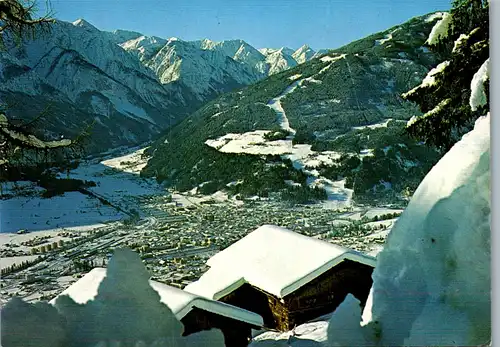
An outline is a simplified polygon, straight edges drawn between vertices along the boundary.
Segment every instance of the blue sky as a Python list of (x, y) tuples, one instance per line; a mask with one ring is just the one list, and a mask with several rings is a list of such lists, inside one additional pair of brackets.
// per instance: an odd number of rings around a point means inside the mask
[(69, 21), (83, 18), (102, 30), (124, 29), (138, 31), (147, 35), (154, 35), (166, 38), (174, 36), (186, 40), (208, 38), (212, 40), (243, 39), (257, 48), (286, 46), (295, 49), (306, 43), (314, 49), (327, 48), (334, 48), (405, 21), (412, 17), (439, 10), (448, 10), (452, 0), (360, 0), (356, 1), (336, 0), (185, 0), (178, 1), (162, 0), (50, 0), (56, 18)]

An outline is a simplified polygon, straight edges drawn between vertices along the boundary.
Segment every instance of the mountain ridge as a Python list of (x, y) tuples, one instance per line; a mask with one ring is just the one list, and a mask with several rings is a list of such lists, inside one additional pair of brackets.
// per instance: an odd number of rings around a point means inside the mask
[[(163, 130), (174, 124), (203, 104), (220, 94), (256, 82), (267, 74), (263, 55), (242, 40), (234, 40), (232, 56), (226, 56), (222, 51), (197, 48), (197, 43), (184, 41), (175, 38), (163, 39), (155, 36), (149, 37), (138, 32), (125, 30), (102, 31), (84, 19), (71, 22), (58, 20), (50, 26), (48, 31), (39, 31), (34, 39), (25, 39), (18, 45), (5, 34), (6, 50), (0, 57), (2, 68), (0, 92), (1, 103), (17, 106), (7, 109), (7, 115), (24, 119), (35, 119), (47, 105), (52, 105), (51, 120), (45, 122), (45, 135), (49, 137), (58, 136), (74, 137), (88, 124), (94, 123), (93, 135), (87, 148), (92, 153), (123, 145), (134, 145), (151, 140)], [(227, 46), (231, 44), (204, 40), (214, 46)]]
[[(181, 191), (197, 188), (200, 192), (214, 193), (218, 188), (243, 197), (258, 195), (265, 197), (277, 193), (308, 201), (314, 197), (325, 198), (319, 190), (323, 189), (328, 196), (348, 198), (352, 193), (359, 202), (365, 199), (402, 202), (418, 183), (439, 157), (437, 152), (421, 145), (404, 133), (405, 122), (414, 114), (419, 112), (415, 106), (401, 99), (400, 94), (420, 83), (437, 59), (433, 54), (422, 49), (435, 20), (427, 21), (429, 15), (425, 15), (380, 32), (280, 73), (275, 74), (237, 92), (228, 93), (205, 105), (162, 136), (149, 151), (153, 156), (143, 171), (143, 176), (152, 176)], [(241, 182), (235, 186), (230, 182)]]

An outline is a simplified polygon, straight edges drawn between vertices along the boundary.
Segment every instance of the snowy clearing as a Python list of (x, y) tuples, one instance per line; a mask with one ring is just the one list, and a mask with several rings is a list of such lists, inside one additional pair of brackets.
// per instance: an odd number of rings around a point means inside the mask
[(103, 205), (99, 200), (89, 197), (78, 192), (68, 192), (61, 196), (56, 196), (49, 199), (45, 199), (40, 197), (16, 197), (2, 201), (1, 233), (11, 233), (16, 232), (21, 229), (26, 229), (29, 231), (35, 231), (55, 228), (97, 224), (105, 221), (122, 219), (125, 216), (112, 207)]
[[(341, 55), (334, 57), (330, 57), (333, 58), (329, 60), (330, 62), (330, 64), (326, 66), (319, 71), (317, 75), (320, 75), (329, 69), (332, 65), (333, 64), (337, 61), (346, 57), (346, 54), (341, 54)], [(325, 58), (324, 56), (323, 58)]]
[(129, 154), (102, 161), (101, 163), (106, 166), (113, 168), (118, 169), (124, 172), (136, 174), (138, 175), (142, 169), (146, 166), (148, 159), (143, 159), (142, 156), (144, 152), (148, 147), (145, 147)]
[(303, 80), (298, 80), (285, 89), (283, 93), (277, 97), (270, 100), (267, 105), (269, 107), (276, 112), (277, 117), (279, 125), (283, 130), (288, 131), (293, 136), (296, 132), (290, 125), (288, 119), (282, 106), (280, 100), (288, 94), (293, 92)]
[(362, 126), (352, 127), (353, 130), (358, 130), (369, 129), (373, 129), (387, 127), (389, 122), (393, 120), (394, 119), (390, 118), (382, 122), (369, 125)]
[(329, 56), (328, 55), (321, 58), (319, 59), (323, 62), (334, 62), (344, 58), (347, 55), (345, 54), (339, 54), (341, 55)]
[(218, 150), (224, 153), (242, 153), (258, 155), (280, 155), (292, 152), (292, 144), (290, 140), (267, 141), (263, 136), (271, 131), (257, 130), (256, 131), (239, 134), (227, 134), (215, 140), (207, 140), (205, 144)]

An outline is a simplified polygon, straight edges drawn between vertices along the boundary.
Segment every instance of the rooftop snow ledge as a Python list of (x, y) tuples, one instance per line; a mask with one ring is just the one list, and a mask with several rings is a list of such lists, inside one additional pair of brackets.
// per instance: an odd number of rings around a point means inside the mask
[(216, 300), (224, 296), (245, 283), (255, 286), (279, 298), (283, 298), (335, 266), (344, 260), (351, 260), (363, 264), (374, 267), (376, 262), (375, 258), (328, 242), (305, 236), (295, 232), (273, 225), (263, 225), (226, 249), (218, 253), (208, 260), (207, 265), (211, 267), (199, 280), (187, 286), (185, 290)]

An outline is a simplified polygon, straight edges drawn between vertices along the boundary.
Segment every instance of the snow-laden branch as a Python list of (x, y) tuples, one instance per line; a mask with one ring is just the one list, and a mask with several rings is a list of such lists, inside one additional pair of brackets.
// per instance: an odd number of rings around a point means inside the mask
[(435, 85), (437, 76), (443, 73), (450, 63), (450, 61), (444, 61), (431, 70), (429, 72), (423, 80), (421, 84), (411, 90), (407, 92), (402, 94), (402, 97), (405, 99), (409, 97), (413, 94), (422, 89), (431, 87)]
[(31, 13), (35, 10), (34, 6), (34, 2), (28, 6), (23, 6), (19, 1), (15, 0), (0, 0), (0, 19), (2, 23), (0, 26), (0, 33), (8, 28), (26, 26), (35, 26), (39, 24), (49, 23), (53, 23), (55, 19), (52, 19), (47, 16), (41, 17), (42, 18), (32, 19)]
[(476, 111), (478, 108), (487, 104), (487, 97), (485, 89), (485, 85), (489, 78), (489, 63), (490, 59), (488, 58), (481, 66), (477, 72), (475, 73), (471, 82), (471, 94), (469, 102), (472, 111)]
[(449, 98), (442, 101), (435, 107), (421, 116), (412, 116), (410, 120), (408, 121), (406, 126), (408, 127), (412, 126), (415, 122), (419, 121), (425, 118), (431, 117), (435, 115), (440, 113), (444, 107), (445, 107), (451, 103), (451, 98), (450, 100)]
[(426, 42), (427, 44), (431, 45), (435, 45), (440, 41), (438, 40), (442, 39), (446, 38), (450, 30), (451, 23), (452, 19), (452, 17), (450, 13), (444, 13), (441, 19), (434, 26)]
[(10, 139), (14, 141), (19, 141), (20, 145), (28, 148), (45, 149), (51, 149), (70, 146), (73, 142), (71, 140), (67, 139), (52, 141), (44, 141), (39, 139), (33, 135), (28, 135), (5, 128), (1, 128), (3, 135)]
[(11, 142), (16, 143), (16, 145), (23, 148), (42, 149), (53, 149), (57, 148), (68, 147), (72, 145), (72, 141), (68, 139), (57, 140), (53, 141), (46, 141), (42, 140), (35, 136), (31, 134), (27, 134), (9, 124), (7, 117), (4, 115), (0, 114), (0, 128), (1, 134), (4, 138), (4, 142)]

